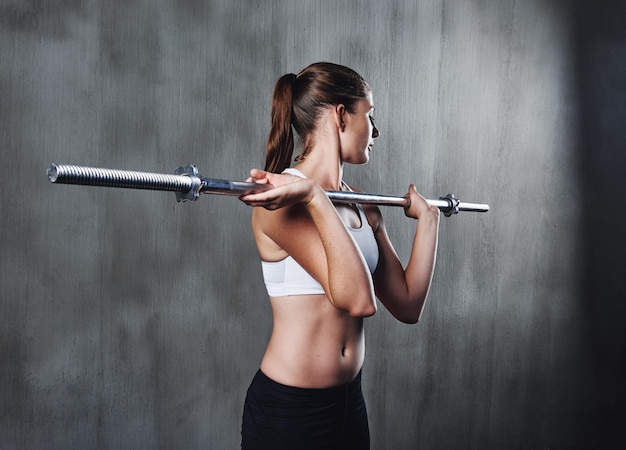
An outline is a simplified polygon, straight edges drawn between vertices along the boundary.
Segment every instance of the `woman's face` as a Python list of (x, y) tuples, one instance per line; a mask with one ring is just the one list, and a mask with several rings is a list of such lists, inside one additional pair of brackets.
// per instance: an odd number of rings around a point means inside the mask
[(379, 136), (379, 131), (376, 127), (373, 118), (374, 106), (372, 93), (370, 91), (366, 98), (359, 101), (355, 104), (355, 109), (354, 113), (345, 113), (344, 118), (345, 126), (341, 134), (341, 153), (342, 161), (351, 164), (363, 164), (369, 162), (369, 155), (372, 150), (375, 138)]

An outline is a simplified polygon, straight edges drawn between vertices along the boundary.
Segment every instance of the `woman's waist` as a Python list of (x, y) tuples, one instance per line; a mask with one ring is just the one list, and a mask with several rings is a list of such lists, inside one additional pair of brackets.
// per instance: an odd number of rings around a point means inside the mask
[(260, 368), (255, 375), (253, 383), (265, 393), (272, 392), (276, 395), (286, 396), (292, 399), (296, 397), (302, 401), (308, 399), (313, 402), (338, 401), (345, 400), (346, 394), (360, 394), (361, 390), (361, 371), (358, 372), (356, 376), (349, 381), (336, 384), (328, 387), (318, 388), (307, 388), (288, 385), (278, 382), (265, 374)]
[(274, 332), (267, 348), (261, 364), (262, 371), (268, 376), (274, 380), (285, 385), (308, 388), (322, 388), (334, 386), (349, 382), (358, 374), (362, 366), (364, 358), (364, 338), (362, 334), (344, 339), (326, 335), (321, 331), (319, 335), (311, 339), (307, 339), (300, 335), (288, 335)]
[(260, 366), (260, 370), (273, 380), (279, 383), (287, 386), (310, 389), (321, 389), (328, 388), (345, 384), (355, 379), (362, 367), (363, 359), (353, 359), (348, 362), (337, 363), (330, 365), (326, 363), (314, 363), (310, 360), (303, 364), (294, 364), (293, 361), (286, 363), (281, 359), (273, 357), (273, 355), (266, 353)]

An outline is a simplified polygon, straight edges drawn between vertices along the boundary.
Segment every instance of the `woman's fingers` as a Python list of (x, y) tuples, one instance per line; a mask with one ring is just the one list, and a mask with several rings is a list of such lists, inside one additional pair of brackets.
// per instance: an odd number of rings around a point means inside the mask
[[(311, 193), (312, 187), (312, 183), (308, 180), (289, 175), (272, 174), (264, 172), (265, 182), (273, 185), (273, 188), (263, 192), (245, 195), (240, 197), (241, 201), (251, 206), (262, 206), (268, 209), (277, 209), (297, 203), (305, 202)], [(252, 176), (260, 172), (251, 171)]]
[(410, 199), (410, 204), (405, 210), (405, 215), (414, 219), (418, 219), (424, 214), (432, 213), (438, 215), (439, 211), (437, 207), (430, 205), (427, 201), (416, 189), (415, 185), (411, 184), (408, 190), (407, 195)]

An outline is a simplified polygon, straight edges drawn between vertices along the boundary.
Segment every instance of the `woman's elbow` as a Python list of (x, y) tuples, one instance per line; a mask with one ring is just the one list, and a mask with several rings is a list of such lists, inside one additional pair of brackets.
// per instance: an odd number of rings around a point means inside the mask
[(409, 314), (405, 315), (399, 316), (396, 317), (400, 322), (411, 325), (417, 324), (419, 322), (420, 316), (419, 314), (415, 314), (407, 315)]
[(398, 320), (403, 323), (412, 325), (418, 323), (420, 318), (422, 314), (423, 308), (412, 308), (410, 309), (406, 309), (392, 312), (393, 316)]
[(413, 297), (413, 300), (408, 300), (401, 303), (403, 304), (392, 312), (396, 319), (406, 324), (417, 324), (419, 321), (423, 312), (426, 302), (427, 292), (425, 294), (417, 297)]
[(369, 317), (374, 315), (377, 311), (377, 307), (376, 303), (374, 299), (371, 301), (364, 302), (357, 304), (353, 305), (349, 308), (348, 313), (351, 317), (360, 318)]

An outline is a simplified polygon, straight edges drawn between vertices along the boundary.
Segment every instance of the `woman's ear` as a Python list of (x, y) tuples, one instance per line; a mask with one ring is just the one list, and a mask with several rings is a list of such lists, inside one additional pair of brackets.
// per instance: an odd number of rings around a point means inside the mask
[(345, 105), (341, 104), (335, 106), (335, 115), (337, 126), (340, 131), (345, 131), (345, 127), (346, 125), (345, 120), (347, 111), (346, 110)]

